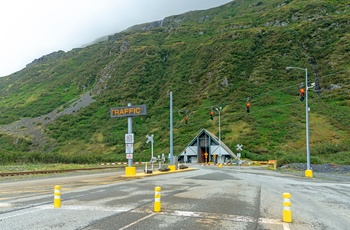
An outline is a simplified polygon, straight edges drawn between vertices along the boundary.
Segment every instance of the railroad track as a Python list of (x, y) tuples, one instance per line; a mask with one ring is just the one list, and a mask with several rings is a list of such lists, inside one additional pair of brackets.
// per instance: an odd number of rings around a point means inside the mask
[(87, 168), (72, 169), (58, 170), (51, 170), (33, 171), (28, 171), (14, 172), (10, 172), (0, 173), (1, 178), (2, 177), (11, 176), (26, 175), (43, 174), (62, 173), (69, 172), (82, 171), (86, 171), (97, 170), (115, 168), (120, 168), (117, 166), (108, 166), (110, 167), (105, 167)]

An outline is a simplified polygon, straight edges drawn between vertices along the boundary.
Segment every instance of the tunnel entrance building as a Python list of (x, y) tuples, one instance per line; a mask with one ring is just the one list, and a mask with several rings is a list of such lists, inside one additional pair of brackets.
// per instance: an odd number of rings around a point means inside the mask
[(188, 145), (178, 157), (179, 162), (184, 163), (207, 163), (211, 162), (216, 163), (224, 163), (232, 159), (237, 159), (237, 156), (221, 141), (212, 133), (205, 129), (202, 129), (198, 134)]

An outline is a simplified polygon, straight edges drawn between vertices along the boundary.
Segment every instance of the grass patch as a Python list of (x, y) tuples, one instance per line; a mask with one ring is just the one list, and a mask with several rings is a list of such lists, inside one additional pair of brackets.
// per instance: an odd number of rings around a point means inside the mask
[(84, 165), (76, 164), (44, 164), (38, 163), (40, 164), (18, 164), (0, 165), (0, 171), (1, 173), (12, 172), (31, 171), (35, 171), (56, 170), (64, 170), (75, 169), (94, 168), (99, 166), (96, 164), (82, 164)]

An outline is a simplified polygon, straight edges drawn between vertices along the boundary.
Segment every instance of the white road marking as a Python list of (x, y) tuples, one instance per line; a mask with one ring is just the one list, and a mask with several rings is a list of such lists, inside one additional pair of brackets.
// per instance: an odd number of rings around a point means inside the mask
[(290, 230), (290, 227), (288, 223), (283, 223), (283, 229), (286, 230)]
[[(111, 212), (109, 211), (116, 212), (126, 212), (132, 209), (133, 208), (114, 208), (112, 207), (108, 208), (100, 206), (88, 206), (78, 205), (80, 206), (74, 205), (62, 205), (60, 209), (61, 210), (82, 210), (101, 211), (106, 211)], [(54, 205), (45, 205), (37, 207), (37, 209), (56, 209), (52, 206)]]
[[(182, 211), (177, 210), (171, 211), (165, 211), (163, 210), (160, 212), (156, 214), (165, 215), (181, 216), (199, 218), (227, 220), (231, 221), (252, 223), (256, 221), (255, 218), (248, 216), (231, 215), (227, 214), (211, 213), (202, 212)], [(283, 220), (278, 219), (258, 218), (258, 223), (263, 224), (265, 224), (282, 225), (284, 230), (290, 230), (289, 224), (284, 222), (281, 221)], [(151, 213), (153, 212), (150, 210), (141, 209), (137, 209), (130, 212)]]
[(29, 210), (31, 211), (27, 211), (23, 212), (25, 211), (19, 211), (21, 212), (17, 214), (7, 215), (5, 212), (5, 215), (1, 217), (1, 220), (3, 220), (15, 217), (24, 215), (36, 212), (39, 210)]
[(12, 207), (12, 204), (10, 203), (0, 203), (0, 208), (5, 207)]
[(152, 216), (156, 214), (157, 213), (152, 213), (136, 221), (131, 223), (128, 225), (124, 226), (124, 227), (119, 229), (119, 230), (123, 230), (129, 228), (129, 227), (134, 225)]

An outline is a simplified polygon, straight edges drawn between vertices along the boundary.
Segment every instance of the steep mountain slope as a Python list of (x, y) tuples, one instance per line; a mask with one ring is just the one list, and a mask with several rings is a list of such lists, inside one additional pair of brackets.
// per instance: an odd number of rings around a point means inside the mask
[[(203, 127), (218, 135), (218, 113), (212, 122), (208, 115), (212, 107), (222, 107), (221, 120), (221, 138), (233, 151), (236, 144), (243, 144), (246, 157), (261, 159), (272, 157), (287, 161), (305, 161), (305, 104), (299, 101), (299, 84), (305, 82), (305, 71), (295, 69), (286, 71), (287, 66), (308, 68), (310, 82), (316, 82), (316, 92), (309, 90), (311, 154), (313, 163), (328, 161), (350, 163), (350, 144), (348, 138), (350, 134), (350, 81), (349, 72), (350, 6), (346, 1), (238, 0), (217, 8), (168, 17), (161, 21), (134, 26), (123, 32), (108, 37), (106, 41), (68, 52), (59, 51), (36, 60), (24, 69), (0, 80), (0, 120), (1, 144), (9, 154), (33, 150), (43, 158), (47, 155), (60, 156), (57, 161), (73, 159), (80, 162), (87, 161), (125, 159), (124, 135), (127, 131), (127, 120), (123, 118), (109, 118), (109, 108), (130, 104), (147, 104), (148, 115), (133, 118), (133, 131), (135, 135), (135, 160), (149, 159), (150, 147), (145, 142), (145, 134), (155, 134), (155, 154), (169, 153), (169, 92), (173, 91), (174, 107), (174, 150), (177, 155)], [(14, 127), (14, 122), (26, 117), (36, 118), (41, 116), (46, 122), (31, 120), (25, 125)], [(76, 109), (68, 109), (84, 100), (80, 97), (88, 92), (95, 99)], [(28, 131), (33, 123), (40, 132), (39, 139), (46, 141), (38, 143)], [(248, 98), (251, 105), (251, 112), (247, 114), (245, 105)], [(67, 111), (51, 119), (49, 114), (53, 112)], [(186, 115), (190, 119), (187, 126), (183, 120)]]

